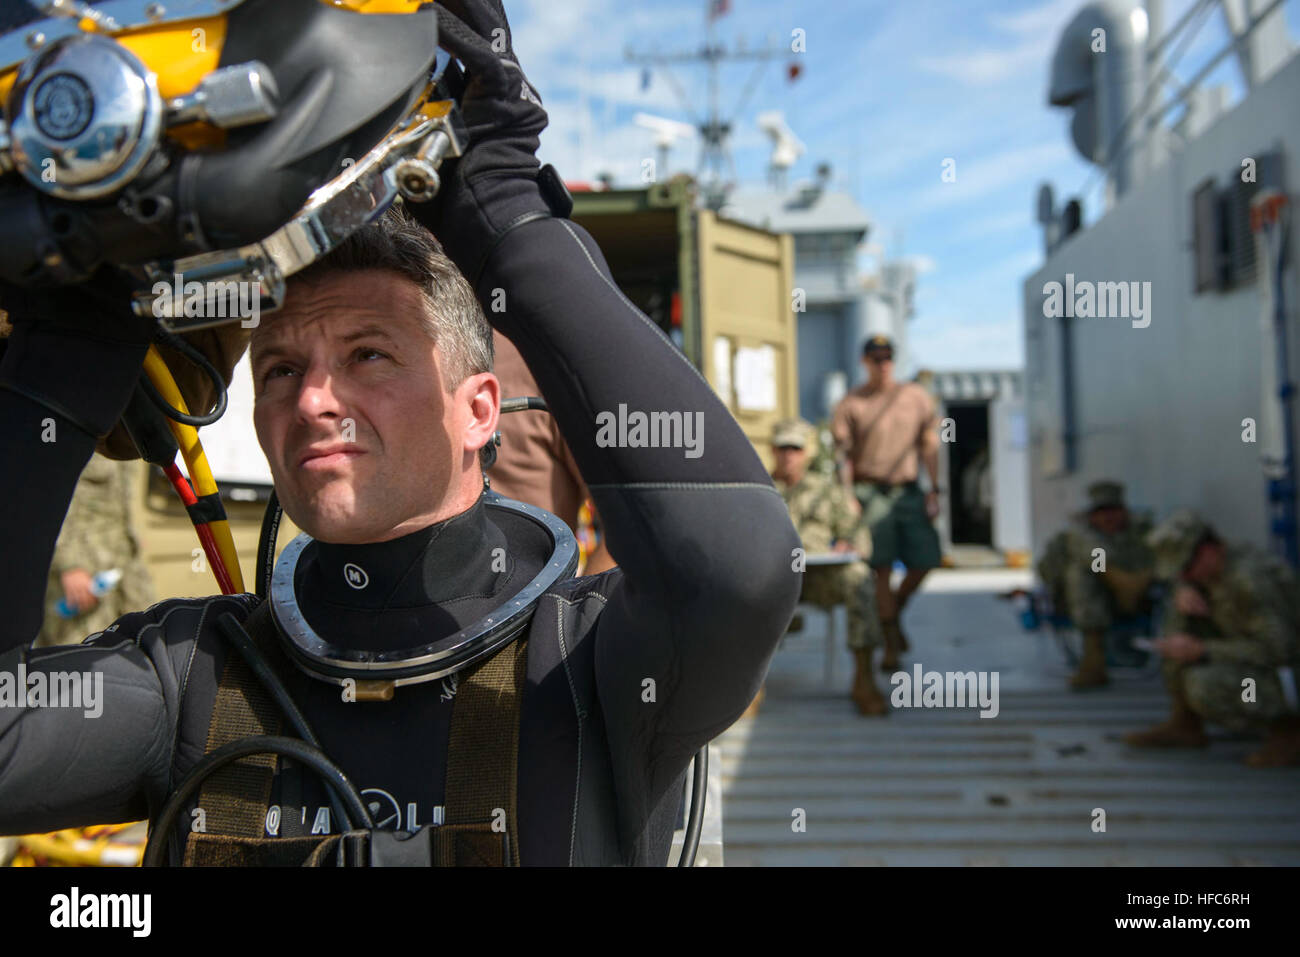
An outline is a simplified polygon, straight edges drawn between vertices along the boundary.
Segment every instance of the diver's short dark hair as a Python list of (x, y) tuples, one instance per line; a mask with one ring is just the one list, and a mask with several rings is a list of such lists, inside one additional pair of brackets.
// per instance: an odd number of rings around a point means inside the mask
[(398, 206), (393, 206), (374, 222), (354, 231), (347, 239), (320, 260), (290, 278), (290, 283), (310, 282), (337, 271), (386, 270), (397, 273), (419, 286), (427, 307), (423, 326), (440, 350), (448, 377), (447, 390), (455, 389), (467, 376), (492, 371), (494, 358), (492, 331), (472, 288), (433, 235)]

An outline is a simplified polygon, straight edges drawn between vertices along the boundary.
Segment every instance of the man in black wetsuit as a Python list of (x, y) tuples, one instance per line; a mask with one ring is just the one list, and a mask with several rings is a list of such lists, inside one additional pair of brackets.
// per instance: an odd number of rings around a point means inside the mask
[[(488, 53), (506, 25), (498, 0), (447, 3), (468, 26), (452, 24), (442, 40), (470, 69), (463, 107), (473, 146), (445, 175), (437, 203), (411, 210), (436, 234), (471, 290), (412, 226), (391, 215), (292, 282), (284, 311), (264, 318), (252, 344), (258, 433), (288, 515), (311, 536), (280, 580), (275, 620), (350, 657), (371, 660), (432, 645), (493, 618), (551, 563), (550, 543), (529, 524), (484, 501), (479, 451), (495, 430), (501, 393), (490, 371), (490, 337), (473, 300), (507, 304), (486, 314), (526, 357), (599, 506), (617, 568), (602, 575), (549, 584), (516, 642), (439, 680), (401, 684), (388, 700), (352, 700), (345, 683), (297, 673), (288, 688), (325, 752), (362, 789), (378, 827), (410, 831), (444, 821), (450, 749), (452, 713), (466, 676), (518, 648), (522, 677), (510, 828), (522, 864), (661, 864), (666, 861), (685, 771), (694, 752), (736, 720), (755, 694), (800, 592), (790, 558), (799, 541), (760, 461), (727, 410), (665, 336), (618, 292), (595, 242), (575, 224), (533, 156), (546, 116), (509, 50)], [(0, 368), (0, 607), (5, 608), (0, 673), (102, 675), (99, 710), (29, 706), (22, 699), (0, 708), (0, 834), (154, 817), (178, 782), (212, 747), (212, 715), (234, 655), (215, 625), (227, 613), (245, 624), (260, 610), (254, 595), (170, 600), (126, 617), (80, 646), (32, 650), (53, 546), (80, 470), (127, 404), (152, 330), (125, 310), (122, 294), (101, 285), (15, 300), (13, 336)], [(672, 447), (598, 447), (596, 417), (620, 407), (702, 416), (703, 455)], [(334, 833), (324, 792), (311, 779), (290, 781), (280, 768), (266, 797), (268, 836)]]

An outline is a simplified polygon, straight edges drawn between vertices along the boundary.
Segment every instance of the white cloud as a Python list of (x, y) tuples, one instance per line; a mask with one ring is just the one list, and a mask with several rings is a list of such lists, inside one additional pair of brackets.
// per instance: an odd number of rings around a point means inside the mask
[(956, 242), (972, 240), (986, 240), (999, 234), (1013, 231), (1024, 233), (1037, 227), (1027, 200), (1023, 208), (1008, 210), (991, 215), (967, 220), (964, 225), (946, 236), (949, 241)]
[(938, 370), (986, 368), (1018, 368), (1024, 365), (1023, 339), (1020, 321), (1018, 317), (990, 323), (974, 323), (957, 320), (917, 322), (909, 331), (908, 347), (917, 366)]
[(1056, 35), (1081, 6), (1078, 0), (1049, 0), (1042, 4), (1010, 14), (996, 15), (990, 16), (989, 21), (994, 26), (1023, 37), (1049, 37), (1054, 44)]
[[(566, 0), (562, 5), (539, 0), (520, 0), (518, 12), (511, 10), (515, 47), (531, 81), (542, 95), (551, 121), (542, 136), (539, 158), (556, 166), (568, 180), (594, 181), (601, 173), (611, 174), (619, 186), (641, 185), (645, 161), (659, 159), (653, 132), (635, 126), (632, 115), (640, 110), (684, 122), (691, 121), (664, 72), (652, 70), (649, 88), (643, 86), (643, 66), (627, 61), (625, 51), (662, 52), (693, 49), (700, 35), (702, 15), (698, 5), (631, 5), (618, 0)], [(697, 168), (698, 137), (679, 141), (671, 150), (668, 171), (656, 170), (657, 178)], [(732, 138), (733, 152), (767, 147), (767, 139), (742, 118)], [(677, 65), (673, 73), (689, 95), (700, 92), (699, 71)], [(698, 96), (690, 106), (697, 111), (704, 107)]]
[(1023, 365), (1021, 282), (1042, 262), (1042, 253), (1032, 246), (1022, 248), (991, 262), (981, 261), (957, 272), (947, 268), (937, 273), (934, 280), (919, 285), (916, 301), (920, 314), (909, 332), (909, 346), (919, 365), (936, 368), (1007, 367)]
[(509, 14), (513, 47), (530, 80), (541, 80), (533, 75), (533, 71), (543, 64), (557, 61), (570, 64), (587, 59), (590, 54), (585, 52), (585, 39), (590, 37), (592, 24), (607, 24), (612, 20), (617, 23), (608, 0), (566, 0), (562, 3), (554, 3), (543, 0), (528, 0), (523, 3), (513, 5)]
[[(903, 250), (925, 274), (918, 286), (913, 343), (923, 364), (942, 366), (1007, 366), (1020, 351), (1021, 282), (1041, 259), (1032, 213), (1032, 192), (1040, 179), (1068, 174), (1082, 179), (1081, 166), (1062, 131), (1065, 118), (1048, 110), (1044, 98), (1047, 65), (1056, 37), (1081, 0), (1024, 0), (998, 0), (988, 8), (850, 0), (807, 6), (787, 0), (748, 0), (721, 22), (717, 40), (731, 44), (741, 35), (755, 44), (794, 25), (808, 28), (809, 55), (804, 76), (795, 84), (785, 83), (779, 63), (771, 64), (744, 114), (736, 118), (733, 148), (739, 177), (747, 183), (761, 182), (770, 146), (752, 123), (760, 108), (781, 108), (810, 151), (790, 173), (790, 181), (811, 175), (817, 161), (832, 161), (836, 176), (874, 216), (871, 244), (858, 252), (859, 265), (872, 270), (882, 252), (877, 243)], [(653, 134), (632, 123), (638, 109), (684, 121), (690, 120), (662, 73), (643, 91), (641, 66), (625, 61), (625, 48), (666, 52), (698, 48), (704, 38), (702, 6), (697, 0), (509, 0), (519, 58), (545, 99), (552, 125), (543, 135), (541, 156), (569, 179), (593, 181), (600, 172), (611, 172), (620, 186), (639, 185), (643, 160), (656, 156)], [(673, 68), (697, 111), (705, 109), (704, 71), (684, 66)], [(730, 111), (747, 77), (748, 66), (729, 68), (722, 73), (722, 106)], [(698, 142), (678, 142), (668, 172), (696, 169)], [(957, 160), (957, 182), (941, 183), (940, 161), (949, 155)], [(902, 246), (897, 227), (906, 224), (907, 245)]]
[(967, 159), (959, 155), (952, 157), (955, 161), (955, 182), (944, 182), (939, 178), (943, 168), (937, 162), (933, 170), (933, 183), (910, 199), (909, 206), (914, 211), (931, 210), (976, 201), (1008, 185), (1019, 184), (1024, 185), (1026, 198), (1036, 181), (1049, 175), (1055, 166), (1070, 160), (1073, 154), (1070, 146), (1062, 138), (1025, 147), (1016, 148), (975, 159)]
[(1040, 246), (1029, 244), (1003, 252), (998, 258), (991, 261), (982, 259), (944, 270), (942, 274), (944, 281), (943, 286), (931, 285), (936, 292), (936, 313), (961, 311), (968, 315), (974, 310), (989, 318), (1002, 314), (1005, 310), (1020, 311), (1020, 291), (1024, 278), (1042, 265), (1043, 255)]
[(919, 254), (904, 257), (904, 261), (910, 263), (918, 276), (934, 272), (939, 267), (934, 259), (927, 255)]
[(927, 71), (950, 77), (960, 82), (975, 85), (992, 84), (1012, 76), (1019, 76), (1036, 66), (1041, 65), (1043, 58), (1034, 43), (1009, 50), (983, 50), (943, 56), (918, 58), (917, 65)]
[(1015, 40), (1008, 44), (989, 46), (941, 55), (918, 58), (917, 65), (924, 70), (946, 76), (971, 85), (987, 85), (1013, 78), (1023, 78), (1025, 74), (1045, 68), (1061, 30), (1079, 7), (1078, 0), (1048, 0), (1042, 4), (1008, 15), (991, 15), (987, 21), (996, 28), (1014, 35)]
[(999, 287), (1009, 290), (1010, 296), (1018, 303), (1020, 298), (1020, 285), (1026, 276), (1042, 265), (1044, 254), (1039, 246), (1031, 246), (1013, 252), (983, 268), (982, 272), (989, 276), (999, 278)]

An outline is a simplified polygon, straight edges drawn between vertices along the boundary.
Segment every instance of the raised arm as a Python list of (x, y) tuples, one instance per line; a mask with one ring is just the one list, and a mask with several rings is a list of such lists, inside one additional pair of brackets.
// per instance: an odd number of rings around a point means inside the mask
[[(792, 569), (792, 551), (800, 545), (782, 500), (740, 428), (706, 383), (659, 329), (620, 293), (593, 238), (567, 218), (566, 202), (534, 156), (547, 117), (512, 54), (504, 14), (496, 0), (461, 0), (444, 4), (465, 22), (446, 20), (442, 40), (467, 65), (471, 80), (463, 105), (472, 147), (454, 166), (435, 207), (412, 210), (429, 225), (473, 284), (490, 320), (518, 346), (547, 400), (601, 512), (610, 551), (624, 575), (597, 625), (597, 681), (622, 800), (654, 803), (696, 750), (735, 720), (754, 696), (797, 600), (801, 576)], [(675, 413), (682, 441), (675, 447), (632, 447), (617, 425), (619, 414)], [(622, 811), (640, 818), (644, 809), (625, 805)]]
[(79, 477), (100, 437), (107, 434), (121, 415), (137, 379), (152, 330), (152, 320), (137, 319), (129, 311), (129, 292), (121, 281), (106, 274), (94, 284), (39, 293), (0, 284), (0, 308), (7, 310), (13, 326), (0, 366), (0, 480), (0, 605), (6, 610), (0, 630), (0, 651), (31, 643), (40, 631), (47, 577), (59, 532)]

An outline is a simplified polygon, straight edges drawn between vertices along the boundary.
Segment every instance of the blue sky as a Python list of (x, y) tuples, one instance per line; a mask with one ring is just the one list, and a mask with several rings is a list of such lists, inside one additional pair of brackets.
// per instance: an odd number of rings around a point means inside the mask
[[(869, 269), (879, 252), (915, 257), (922, 269), (910, 344), (916, 363), (934, 368), (1013, 367), (1022, 365), (1020, 284), (1042, 259), (1042, 239), (1032, 213), (1039, 183), (1052, 182), (1060, 203), (1086, 186), (1085, 217), (1089, 222), (1101, 214), (1102, 180), (1074, 151), (1068, 132), (1070, 113), (1046, 105), (1047, 67), (1061, 30), (1083, 4), (1078, 0), (892, 0), (731, 0), (731, 11), (717, 21), (717, 38), (733, 46), (742, 39), (752, 48), (771, 42), (788, 50), (793, 29), (803, 29), (807, 52), (770, 63), (735, 128), (732, 143), (738, 179), (751, 184), (763, 183), (771, 146), (753, 119), (763, 109), (778, 109), (807, 148), (789, 179), (811, 178), (818, 162), (832, 164), (833, 187), (851, 192), (876, 223), (860, 261)], [(704, 42), (705, 0), (508, 0), (516, 52), (546, 102), (552, 126), (543, 134), (541, 156), (570, 180), (594, 180), (602, 170), (612, 173), (618, 186), (639, 184), (642, 160), (655, 156), (653, 135), (632, 122), (639, 110), (688, 121), (670, 84), (658, 73), (647, 90), (641, 89), (641, 69), (623, 58), (629, 43), (641, 51), (695, 49)], [(1207, 17), (1174, 73), (1185, 81), (1226, 42), (1227, 30), (1217, 8)], [(730, 114), (752, 68), (744, 63), (722, 70), (723, 109)], [(674, 73), (704, 110), (704, 69), (678, 67)], [(671, 171), (695, 170), (698, 142), (681, 141), (671, 154)], [(1227, 83), (1234, 101), (1242, 91), (1231, 57), (1207, 81)], [(1193, 5), (1193, 0), (1166, 0), (1166, 29)], [(1300, 0), (1288, 0), (1285, 7), (1293, 39), (1300, 31)], [(800, 59), (804, 74), (793, 84), (785, 79), (785, 60)], [(956, 160), (956, 183), (940, 181), (944, 158)]]

